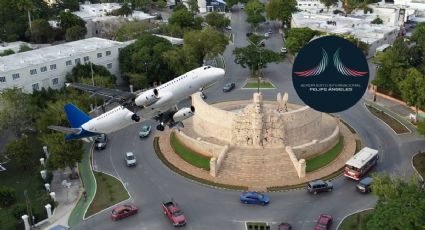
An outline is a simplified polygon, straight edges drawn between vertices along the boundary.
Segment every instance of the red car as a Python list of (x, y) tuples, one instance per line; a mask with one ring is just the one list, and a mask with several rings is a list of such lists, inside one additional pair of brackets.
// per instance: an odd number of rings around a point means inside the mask
[(179, 226), (183, 226), (186, 225), (186, 219), (183, 212), (178, 204), (173, 201), (168, 201), (170, 202), (163, 202), (162, 204), (162, 208), (164, 213), (171, 221), (175, 227)]
[(138, 213), (138, 209), (135, 205), (131, 204), (126, 204), (117, 207), (112, 210), (111, 216), (112, 220), (119, 220), (133, 215), (137, 213)]
[(332, 217), (330, 215), (322, 214), (321, 214), (315, 226), (315, 230), (326, 230), (330, 229), (330, 227), (332, 223)]

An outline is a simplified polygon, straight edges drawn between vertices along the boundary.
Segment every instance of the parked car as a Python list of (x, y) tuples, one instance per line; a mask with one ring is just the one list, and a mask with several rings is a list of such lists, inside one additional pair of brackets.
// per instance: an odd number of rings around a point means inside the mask
[(247, 32), (249, 33), (246, 33), (247, 38), (248, 37), (254, 34), (251, 32)]
[(315, 230), (326, 230), (330, 229), (330, 227), (332, 223), (332, 217), (330, 215), (322, 214), (321, 214), (315, 226)]
[(269, 33), (265, 33), (264, 35), (267, 39), (268, 37), (269, 39), (270, 35)]
[(265, 205), (269, 203), (270, 202), (270, 198), (267, 196), (263, 194), (256, 192), (245, 192), (240, 195), (240, 200), (242, 203), (249, 204), (260, 204)]
[(287, 48), (286, 47), (282, 47), (280, 51), (282, 53), (287, 53)]
[(126, 164), (129, 168), (131, 166), (136, 166), (137, 162), (136, 163), (136, 158), (132, 152), (127, 152), (125, 156), (125, 160)]
[(356, 190), (362, 193), (368, 193), (372, 191), (371, 189), (371, 185), (373, 181), (373, 178), (369, 177), (367, 177), (360, 180), (360, 181), (356, 186)]
[(178, 204), (173, 201), (170, 201), (166, 202), (162, 202), (162, 208), (165, 215), (170, 219), (172, 223), (175, 227), (180, 226), (182, 226), (186, 224), (186, 219), (182, 210)]
[(273, 32), (272, 29), (269, 29), (268, 32), (270, 36)]
[(240, 9), (244, 9), (244, 6), (246, 5), (242, 4), (240, 5)]
[(281, 230), (291, 230), (292, 228), (292, 226), (288, 223), (281, 223), (280, 225), (279, 223), (278, 229)]
[(227, 83), (223, 88), (223, 92), (228, 92), (235, 88), (235, 83)]
[(228, 30), (232, 30), (232, 27), (231, 26), (227, 26), (226, 29)]
[(113, 209), (111, 215), (112, 220), (116, 221), (136, 214), (138, 213), (138, 209), (135, 205), (131, 204), (124, 204)]
[(333, 186), (331, 182), (326, 182), (322, 180), (315, 180), (317, 181), (312, 181), (308, 183), (307, 188), (307, 190), (311, 193), (318, 194), (316, 193), (328, 191), (330, 192), (331, 190), (332, 192)]
[(95, 149), (100, 150), (105, 149), (108, 141), (108, 138), (106, 134), (99, 134), (101, 135), (97, 136), (94, 142), (95, 146), (94, 145)]
[(148, 137), (151, 131), (151, 125), (143, 125), (139, 133), (139, 137), (141, 138)]

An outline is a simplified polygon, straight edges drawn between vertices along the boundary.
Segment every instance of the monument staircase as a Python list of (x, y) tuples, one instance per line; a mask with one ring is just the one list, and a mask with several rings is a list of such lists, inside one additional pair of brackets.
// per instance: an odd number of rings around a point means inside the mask
[(223, 162), (223, 164), (218, 174), (218, 178), (220, 178), (224, 181), (232, 182), (235, 184), (245, 185), (251, 188), (263, 188), (282, 184), (282, 181), (290, 182), (298, 177), (294, 167), (288, 155), (284, 149), (275, 149), (235, 148), (231, 148)]

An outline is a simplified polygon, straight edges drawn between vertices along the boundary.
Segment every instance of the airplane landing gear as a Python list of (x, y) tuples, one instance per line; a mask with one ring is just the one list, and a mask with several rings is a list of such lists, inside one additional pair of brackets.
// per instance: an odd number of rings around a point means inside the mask
[(164, 129), (165, 129), (163, 125), (159, 124), (160, 125), (157, 125), (156, 129), (159, 131), (164, 131)]
[(133, 114), (131, 118), (133, 120), (137, 122), (141, 121), (140, 120), (140, 117), (138, 115), (134, 114)]

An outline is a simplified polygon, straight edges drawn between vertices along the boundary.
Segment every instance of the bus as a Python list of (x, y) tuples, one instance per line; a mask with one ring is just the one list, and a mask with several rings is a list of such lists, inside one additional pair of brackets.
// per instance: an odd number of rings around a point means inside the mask
[(378, 150), (373, 149), (366, 147), (365, 147), (356, 154), (346, 162), (344, 173), (344, 176), (351, 178), (355, 180), (359, 180), (375, 165), (376, 165), (379, 157), (378, 152)]

